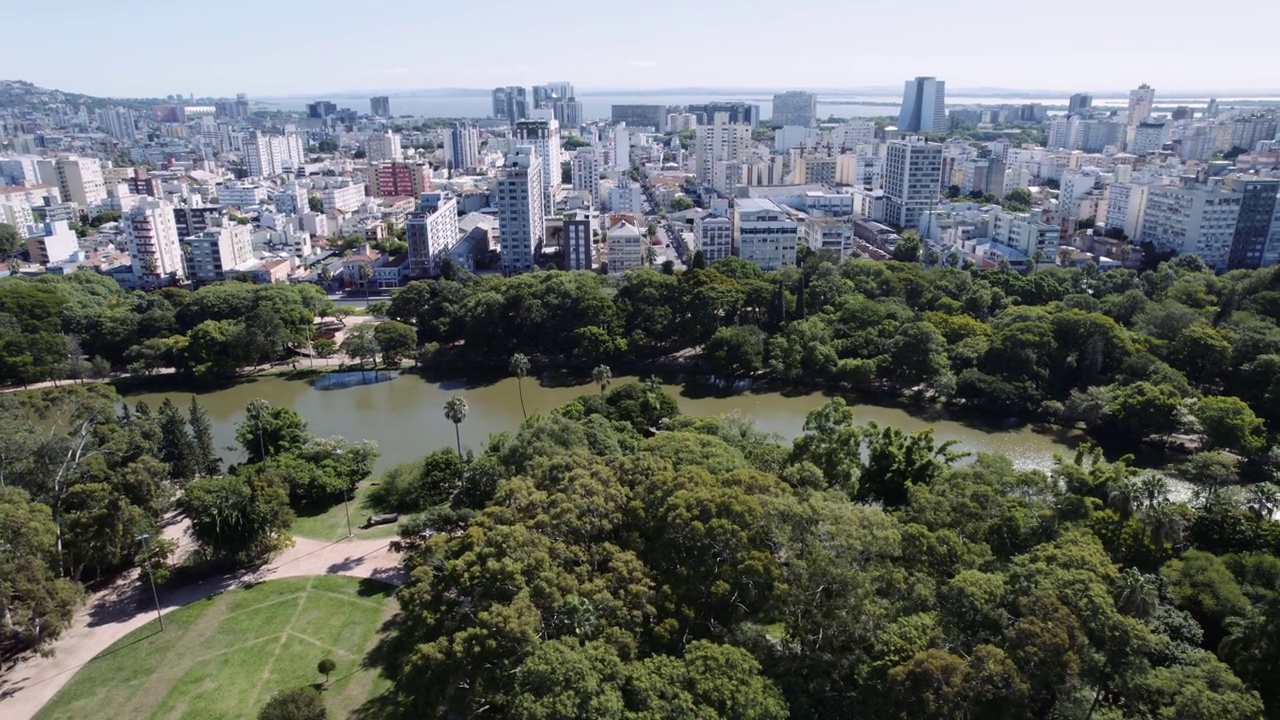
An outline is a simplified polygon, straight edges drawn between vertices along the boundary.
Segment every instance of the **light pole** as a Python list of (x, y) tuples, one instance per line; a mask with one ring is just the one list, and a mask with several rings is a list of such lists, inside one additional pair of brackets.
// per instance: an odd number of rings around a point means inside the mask
[[(343, 493), (344, 510), (348, 532), (347, 537), (349, 540), (353, 535), (350, 517), (348, 499), (349, 491), (344, 478)], [(339, 462), (343, 454), (343, 448), (336, 448), (334, 454)]]
[(147, 534), (142, 534), (136, 537), (142, 542), (144, 550), (144, 559), (147, 565), (147, 570), (149, 581), (153, 595), (160, 631), (164, 630), (163, 618), (154, 581), (154, 575), (147, 541), (150, 536)]

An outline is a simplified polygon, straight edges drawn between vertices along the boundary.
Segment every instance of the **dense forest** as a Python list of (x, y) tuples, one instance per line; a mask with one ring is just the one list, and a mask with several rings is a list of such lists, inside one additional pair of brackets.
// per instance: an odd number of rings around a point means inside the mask
[(412, 579), (397, 593), (402, 610), (384, 658), (395, 685), (368, 716), (553, 718), (1007, 718), (1237, 720), (1280, 717), (1280, 558), (1280, 524), (1269, 519), (1277, 504), (1274, 493), (1247, 496), (1228, 484), (1202, 484), (1190, 503), (1170, 501), (1165, 481), (1085, 446), (1047, 472), (1018, 470), (1005, 456), (962, 457), (932, 435), (861, 424), (840, 398), (810, 413), (803, 435), (789, 448), (758, 432), (746, 418), (685, 418), (657, 383), (630, 383), (528, 419), (518, 432), (494, 435), (480, 455), (461, 462), (451, 447), (384, 475), (381, 500), (424, 511), (400, 531)]

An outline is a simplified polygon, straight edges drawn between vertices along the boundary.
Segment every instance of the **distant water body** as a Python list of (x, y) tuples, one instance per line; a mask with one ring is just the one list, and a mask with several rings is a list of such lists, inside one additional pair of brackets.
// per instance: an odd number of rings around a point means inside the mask
[[(772, 93), (748, 91), (740, 94), (655, 92), (595, 93), (583, 91), (579, 96), (586, 119), (608, 119), (614, 104), (651, 104), (677, 106), (715, 102), (741, 101), (760, 105), (762, 117), (772, 116)], [(491, 97), (487, 91), (403, 91), (389, 93), (392, 114), (422, 117), (488, 117), (492, 110)], [(847, 95), (818, 93), (817, 107), (818, 117), (865, 118), (887, 116), (896, 117), (900, 108), (901, 97), (885, 95)], [(364, 113), (369, 111), (369, 94), (332, 94), (313, 97), (254, 97), (253, 101), (264, 109), (303, 111), (307, 103), (316, 100), (329, 100), (341, 107), (348, 107)], [(967, 96), (947, 97), (948, 107), (975, 105), (1015, 105), (1039, 103), (1052, 108), (1066, 108), (1068, 97)], [(1183, 105), (1202, 109), (1208, 102), (1208, 97), (1157, 97), (1157, 109)], [(1235, 105), (1280, 104), (1280, 97), (1237, 98), (1219, 97), (1220, 106), (1226, 108)], [(1122, 108), (1128, 104), (1126, 98), (1095, 98), (1095, 107)]]

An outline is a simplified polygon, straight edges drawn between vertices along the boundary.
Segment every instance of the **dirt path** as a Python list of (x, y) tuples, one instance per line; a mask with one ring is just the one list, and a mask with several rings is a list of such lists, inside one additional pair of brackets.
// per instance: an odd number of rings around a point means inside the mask
[[(55, 654), (49, 657), (30, 656), (0, 676), (0, 716), (7, 720), (26, 720), (34, 716), (74, 675), (77, 670), (118, 640), (155, 618), (154, 604), (140, 602), (147, 596), (134, 571), (124, 575), (107, 589), (93, 596), (77, 615), (72, 625), (51, 648)], [(398, 557), (388, 549), (389, 539), (347, 540), (329, 542), (297, 537), (296, 545), (263, 567), (186, 586), (160, 596), (161, 612), (167, 612), (195, 601), (241, 585), (279, 578), (327, 574), (376, 579), (395, 584), (403, 582), (403, 573)], [(175, 524), (165, 530), (165, 536), (183, 540), (186, 524)]]

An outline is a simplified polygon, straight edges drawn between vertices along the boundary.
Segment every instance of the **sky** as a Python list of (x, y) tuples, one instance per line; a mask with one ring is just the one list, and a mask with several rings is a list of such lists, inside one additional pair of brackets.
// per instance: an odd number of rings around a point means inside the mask
[(1232, 0), (1223, 12), (1192, 10), (1220, 4), (1190, 0), (1156, 3), (1127, 0), (1074, 0), (1068, 3), (1003, 0), (804, 0), (800, 2), (725, 0), (471, 0), (309, 0), (221, 0), (214, 2), (63, 0), (52, 17), (48, 4), (16, 0), (5, 9), (6, 33), (0, 78), (28, 80), (39, 86), (103, 96), (154, 97), (172, 94), (273, 96), (380, 89), (485, 88), (566, 80), (582, 90), (706, 87), (757, 88), (831, 88), (898, 87), (913, 75), (936, 75), (952, 88), (991, 87), (1017, 90), (1120, 91), (1148, 82), (1159, 91), (1280, 90), (1280, 44), (1268, 35), (1280, 17), (1278, 0)]

